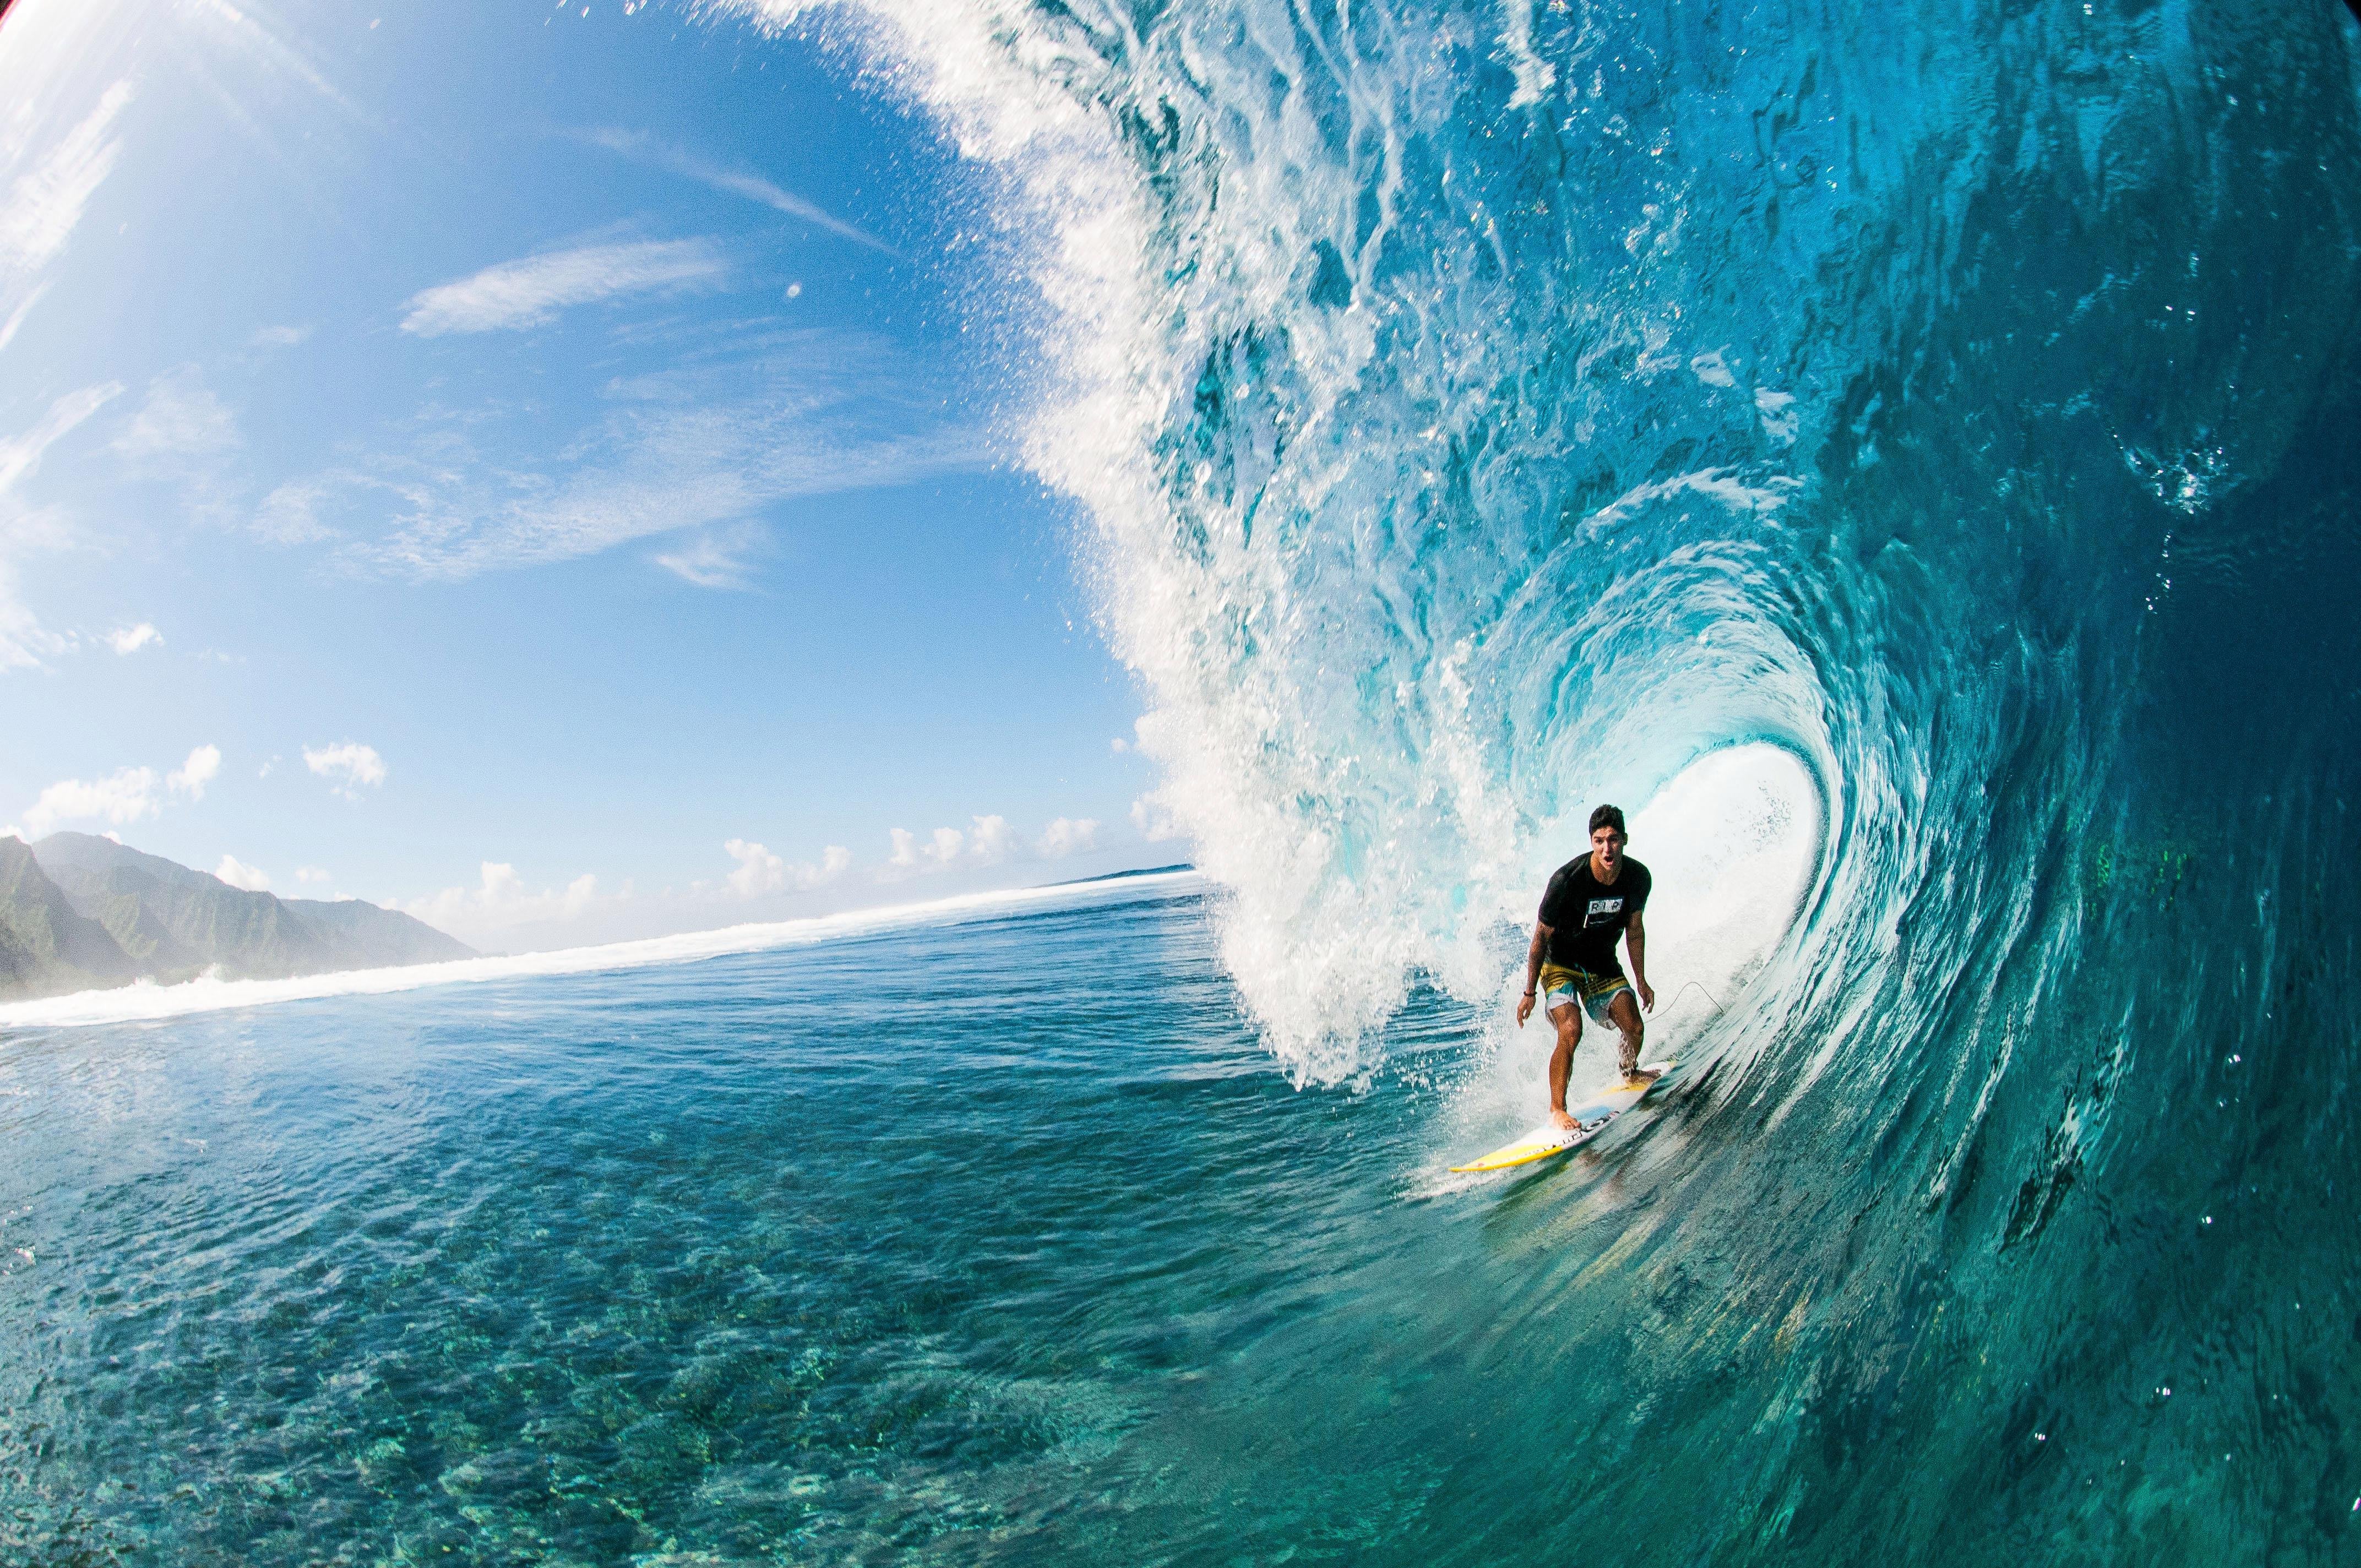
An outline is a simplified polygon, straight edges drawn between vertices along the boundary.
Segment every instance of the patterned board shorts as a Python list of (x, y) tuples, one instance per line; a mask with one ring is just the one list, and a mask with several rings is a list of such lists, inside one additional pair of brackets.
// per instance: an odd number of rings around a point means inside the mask
[(1546, 1012), (1554, 1014), (1558, 1008), (1579, 1002), (1596, 1023), (1603, 1026), (1611, 1025), (1610, 1011), (1615, 995), (1631, 989), (1623, 974), (1599, 975), (1548, 963), (1543, 964), (1539, 978)]

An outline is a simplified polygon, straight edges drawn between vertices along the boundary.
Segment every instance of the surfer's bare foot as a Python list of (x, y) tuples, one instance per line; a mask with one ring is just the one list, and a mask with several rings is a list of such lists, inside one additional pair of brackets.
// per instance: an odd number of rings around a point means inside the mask
[(1577, 1130), (1579, 1124), (1564, 1108), (1554, 1108), (1550, 1113), (1551, 1122), (1556, 1128), (1565, 1131)]
[(1623, 1083), (1626, 1088), (1640, 1087), (1653, 1082), (1662, 1075), (1663, 1068), (1644, 1069), (1632, 1069), (1625, 1074)]

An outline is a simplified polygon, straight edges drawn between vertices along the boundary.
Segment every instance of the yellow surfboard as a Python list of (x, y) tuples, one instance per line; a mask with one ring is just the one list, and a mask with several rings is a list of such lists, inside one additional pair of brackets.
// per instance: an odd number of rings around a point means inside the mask
[(1546, 1122), (1516, 1140), (1469, 1163), (1450, 1168), (1453, 1173), (1484, 1173), (1510, 1168), (1567, 1153), (1598, 1135), (1618, 1115), (1642, 1101), (1676, 1064), (1667, 1060), (1644, 1064), (1642, 1069), (1659, 1071), (1659, 1077), (1641, 1086), (1630, 1089), (1620, 1084), (1591, 1095), (1584, 1103), (1568, 1108), (1577, 1125), (1568, 1130)]

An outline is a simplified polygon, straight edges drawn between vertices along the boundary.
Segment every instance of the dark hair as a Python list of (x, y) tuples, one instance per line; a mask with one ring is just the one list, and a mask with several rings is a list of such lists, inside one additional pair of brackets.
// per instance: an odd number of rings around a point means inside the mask
[(1602, 827), (1611, 827), (1617, 833), (1629, 837), (1622, 810), (1612, 805), (1601, 805), (1594, 810), (1589, 818), (1588, 831), (1595, 835)]

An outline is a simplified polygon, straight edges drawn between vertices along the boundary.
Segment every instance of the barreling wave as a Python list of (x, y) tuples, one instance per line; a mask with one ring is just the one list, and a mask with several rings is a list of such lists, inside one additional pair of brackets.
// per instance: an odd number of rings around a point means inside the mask
[[(1302, 1080), (1349, 1079), (1414, 981), (1499, 997), (1509, 961), (1499, 940), (1599, 797), (1644, 802), (1702, 758), (1767, 744), (1803, 765), (1817, 806), (1802, 897), (1710, 1039), (1709, 1125), (1622, 1283), (1641, 1315), (1675, 1275), (1721, 1306), (1656, 1317), (1667, 1351), (1721, 1366), (1755, 1398), (1695, 1398), (1689, 1419), (1741, 1453), (1709, 1535), (1850, 1561), (1965, 1552), (1946, 1516), (1872, 1484), (1899, 1451), (1990, 1506), (1994, 1556), (2022, 1506), (2074, 1549), (2195, 1562), (2331, 1553), (2361, 1495), (2361, 1400), (2336, 1373), (2355, 1315), (2356, 801), (2361, 777), (2356, 302), (2361, 302), (2361, 122), (2354, 22), (2328, 1), (1813, 5), (1210, 0), (1187, 5), (871, 0), (855, 41), (1009, 185), (1052, 366), (1027, 435), (1039, 471), (1086, 502), (1106, 627), (1149, 694), (1140, 740), (1166, 772), (1151, 806), (1190, 834), (1221, 890), (1225, 960), (1276, 1053)], [(1503, 1497), (1504, 1532), (1538, 1504)]]

